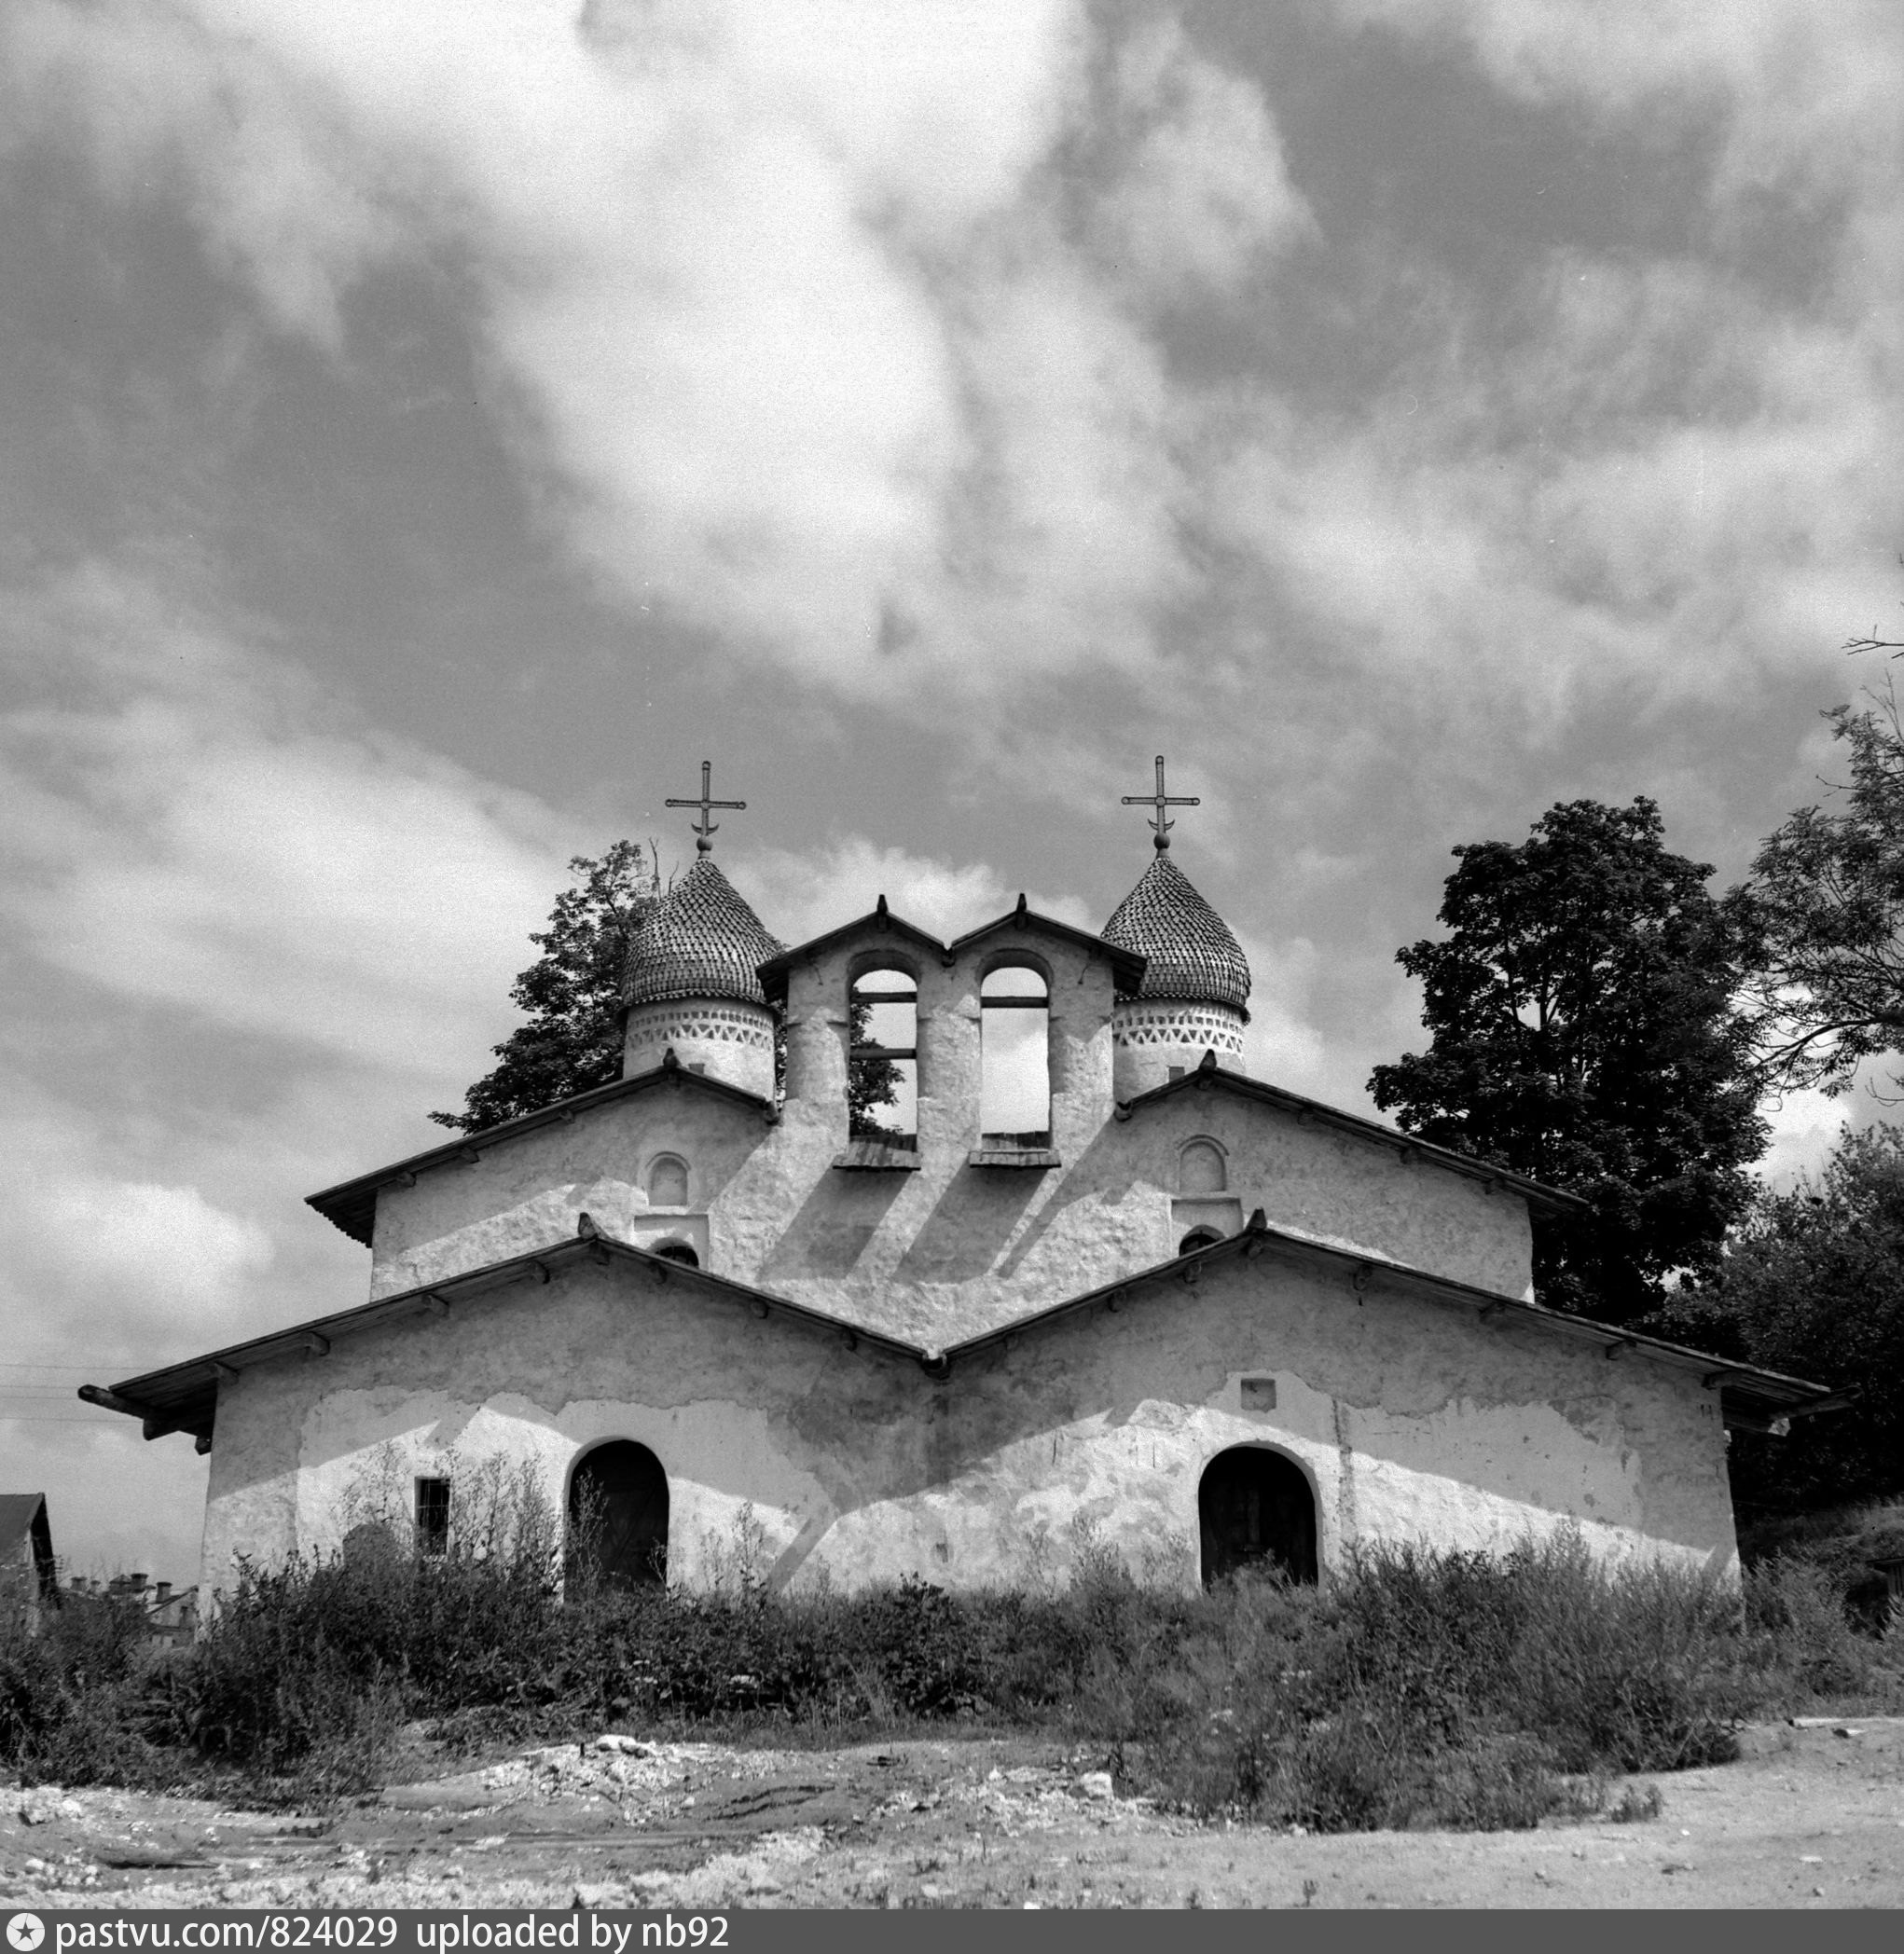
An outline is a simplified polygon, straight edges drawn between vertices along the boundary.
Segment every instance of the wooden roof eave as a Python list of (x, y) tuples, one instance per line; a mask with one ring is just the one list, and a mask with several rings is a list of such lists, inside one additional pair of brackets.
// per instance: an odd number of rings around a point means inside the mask
[(676, 1283), (748, 1304), (758, 1314), (779, 1314), (909, 1361), (928, 1361), (924, 1349), (852, 1321), (704, 1269), (694, 1268), (595, 1230), (585, 1215), (586, 1230), (544, 1247), (250, 1340), (117, 1383), (108, 1388), (82, 1385), (78, 1394), (85, 1401), (142, 1420), (148, 1439), (185, 1430), (208, 1439), (214, 1421), (217, 1387), (255, 1365), (327, 1353), (337, 1340), (419, 1315), (444, 1315), (455, 1302), (529, 1278), (546, 1282), (553, 1271), (585, 1259), (625, 1261), (649, 1270), (657, 1283)]
[(1352, 1271), (1359, 1276), (1359, 1290), (1381, 1277), (1445, 1303), (1473, 1310), (1483, 1320), (1499, 1315), (1595, 1344), (1610, 1358), (1630, 1351), (1648, 1360), (1699, 1375), (1705, 1388), (1719, 1388), (1726, 1424), (1746, 1429), (1767, 1429), (1772, 1422), (1839, 1410), (1851, 1400), (1827, 1387), (1749, 1365), (1726, 1363), (1702, 1352), (1347, 1247), (1271, 1226), (1259, 1208), (1241, 1232), (1063, 1300), (945, 1348), (939, 1359), (947, 1367), (1038, 1327), (1111, 1301), (1137, 1289), (1181, 1282), (1194, 1270), (1220, 1259), (1254, 1256), (1271, 1248)]
[(1119, 1105), (1119, 1116), (1124, 1119), (1186, 1092), (1221, 1090), (1296, 1114), (1299, 1121), (1325, 1127), (1396, 1151), (1404, 1160), (1415, 1160), (1516, 1194), (1532, 1205), (1555, 1213), (1581, 1213), (1591, 1205), (1582, 1197), (1414, 1136), (1348, 1111), (1225, 1068), (1207, 1055), (1204, 1064)]
[(1102, 956), (1111, 966), (1120, 985), (1133, 987), (1140, 982), (1149, 961), (1143, 954), (1111, 943), (1096, 934), (1022, 906), (957, 937), (948, 947), (954, 956), (987, 938), (1015, 929), (1030, 934), (1043, 934)]
[(876, 908), (763, 961), (755, 971), (769, 1000), (783, 997), (791, 970), (843, 943), (866, 935), (895, 937), (942, 962), (949, 956), (949, 946), (942, 940), (888, 909), (882, 896)]
[(1750, 1365), (1727, 1363), (1702, 1352), (1270, 1225), (1259, 1208), (1241, 1232), (1018, 1317), (949, 1347), (928, 1348), (707, 1270), (695, 1269), (599, 1232), (585, 1215), (576, 1234), (542, 1248), (120, 1382), (109, 1388), (81, 1386), (84, 1400), (142, 1420), (147, 1439), (187, 1429), (209, 1450), (219, 1386), (250, 1366), (329, 1350), (335, 1340), (420, 1313), (445, 1314), (454, 1301), (532, 1276), (545, 1283), (554, 1269), (582, 1259), (622, 1260), (648, 1269), (656, 1280), (744, 1302), (761, 1316), (776, 1314), (845, 1339), (848, 1343), (918, 1363), (931, 1376), (944, 1380), (957, 1363), (1081, 1312), (1116, 1303), (1136, 1291), (1199, 1279), (1204, 1267), (1236, 1256), (1252, 1259), (1269, 1250), (1350, 1270), (1359, 1294), (1373, 1293), (1377, 1278), (1441, 1302), (1474, 1311), (1483, 1321), (1500, 1316), (1596, 1344), (1609, 1359), (1626, 1355), (1699, 1375), (1704, 1389), (1718, 1389), (1728, 1427), (1771, 1430), (1781, 1421), (1843, 1409), (1852, 1396)]
[(722, 1080), (680, 1066), (669, 1048), (661, 1065), (629, 1078), (614, 1080), (489, 1128), (477, 1130), (306, 1197), (306, 1203), (348, 1235), (366, 1246), (372, 1245), (377, 1194), (383, 1186), (414, 1179), (420, 1173), (476, 1159), (482, 1151), (554, 1124), (565, 1124), (598, 1108), (669, 1083), (709, 1093), (772, 1121), (777, 1111), (770, 1101)]

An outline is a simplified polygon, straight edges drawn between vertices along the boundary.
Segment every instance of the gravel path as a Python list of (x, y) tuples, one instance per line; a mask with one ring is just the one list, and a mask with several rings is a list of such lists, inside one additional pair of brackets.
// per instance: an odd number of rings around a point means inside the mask
[(1650, 1823), (1564, 1822), (1524, 1833), (1304, 1836), (1253, 1827), (1199, 1826), (1117, 1795), (1093, 1760), (1025, 1741), (899, 1743), (829, 1751), (766, 1751), (619, 1737), (544, 1748), (457, 1774), (395, 1786), (340, 1813), (297, 1818), (226, 1810), (205, 1800), (110, 1791), (0, 1788), (0, 1905), (335, 1907), (804, 1906), (1897, 1906), (1904, 1904), (1904, 1719), (1870, 1718), (1833, 1726), (1754, 1727), (1739, 1763), (1658, 1779), (1664, 1810)]

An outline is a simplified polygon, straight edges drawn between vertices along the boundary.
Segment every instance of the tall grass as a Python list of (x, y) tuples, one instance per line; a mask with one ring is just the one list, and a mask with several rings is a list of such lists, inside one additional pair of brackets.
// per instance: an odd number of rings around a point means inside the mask
[(816, 1742), (959, 1723), (1040, 1732), (1103, 1754), (1124, 1783), (1187, 1810), (1327, 1830), (1416, 1825), (1520, 1826), (1584, 1797), (1608, 1774), (1663, 1771), (1731, 1757), (1741, 1720), (1841, 1693), (1904, 1699), (1897, 1644), (1857, 1633), (1826, 1572), (1786, 1558), (1747, 1572), (1744, 1590), (1650, 1562), (1607, 1568), (1569, 1533), (1497, 1556), (1398, 1548), (1367, 1550), (1319, 1590), (1261, 1578), (1203, 1593), (1133, 1574), (1086, 1532), (1075, 1541), (1069, 1586), (952, 1593), (915, 1579), (852, 1595), (771, 1593), (741, 1539), (714, 1591), (606, 1589), (559, 1559), (559, 1532), (530, 1483), (496, 1479), (442, 1553), (420, 1554), (394, 1521), (357, 1521), (341, 1553), (245, 1572), (198, 1645), (148, 1671), (124, 1635), (65, 1610), (39, 1641), (0, 1641), (0, 1757), (30, 1777), (151, 1782), (155, 1774), (235, 1776), (249, 1796), (293, 1802), (360, 1790), (379, 1781), (403, 1724), (422, 1718), (454, 1746), (586, 1735), (606, 1727)]

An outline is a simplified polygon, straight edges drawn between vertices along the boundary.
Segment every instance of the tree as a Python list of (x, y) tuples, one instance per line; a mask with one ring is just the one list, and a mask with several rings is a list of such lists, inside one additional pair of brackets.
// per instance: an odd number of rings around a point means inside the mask
[[(557, 898), (547, 929), (530, 936), (544, 954), (517, 978), (510, 997), (530, 1017), (493, 1050), (498, 1065), (468, 1089), (462, 1113), (431, 1112), (430, 1120), (465, 1134), (481, 1130), (620, 1078), (625, 1030), (624, 979), (631, 943), (664, 899), (655, 852), (624, 839), (614, 844), (600, 859), (574, 857), (568, 866), (580, 880)], [(855, 1062), (849, 1080), (849, 1112), (854, 1130), (879, 1131), (871, 1109), (893, 1103), (900, 1079), (896, 1065), (877, 1059)], [(862, 1043), (867, 1036), (869, 1006), (853, 1004), (851, 1037)], [(775, 1080), (784, 1071), (783, 1034), (776, 1024)]]
[(1857, 1387), (1860, 1395), (1851, 1410), (1795, 1423), (1787, 1438), (1735, 1434), (1731, 1453), (1734, 1493), (1744, 1518), (1843, 1503), (1904, 1492), (1904, 1131), (1883, 1125), (1845, 1135), (1819, 1178), (1783, 1194), (1762, 1190), (1715, 1271), (1683, 1289), (1659, 1319), (1663, 1332), (1732, 1356), (1837, 1387)]
[(494, 1051), (495, 1067), (468, 1089), (462, 1113), (432, 1112), (433, 1121), (466, 1133), (483, 1129), (621, 1077), (624, 1026), (623, 984), (629, 946), (662, 898), (653, 852), (624, 839), (614, 844), (600, 859), (574, 857), (568, 866), (580, 880), (557, 898), (546, 930), (531, 934), (544, 954), (516, 979), (511, 999), (530, 1016)]
[(1624, 1323), (1656, 1310), (1675, 1272), (1712, 1267), (1729, 1225), (1747, 1209), (1751, 1190), (1744, 1170), (1764, 1147), (1745, 1030), (1730, 1003), (1755, 947), (1741, 920), (1706, 892), (1710, 868), (1666, 851), (1656, 804), (1640, 797), (1625, 809), (1583, 800), (1553, 806), (1518, 846), (1494, 841), (1458, 846), (1439, 917), (1451, 935), (1402, 948), (1397, 960), (1424, 984), (1428, 1050), (1377, 1067), (1369, 1082), (1377, 1106), (1394, 1111), (1402, 1130), (1582, 1195), (1592, 1205), (1581, 1218), (1535, 1218), (1536, 1290), (1548, 1304)]
[(1767, 1074), (1781, 1084), (1844, 1091), (1863, 1059), (1904, 1047), (1904, 732), (1895, 692), (1889, 688), (1865, 711), (1842, 705), (1826, 715), (1849, 750), (1850, 784), (1837, 789), (1832, 805), (1798, 808), (1761, 846), (1736, 902), (1740, 916), (1764, 938), (1763, 960), (1748, 989), (1753, 1020)]

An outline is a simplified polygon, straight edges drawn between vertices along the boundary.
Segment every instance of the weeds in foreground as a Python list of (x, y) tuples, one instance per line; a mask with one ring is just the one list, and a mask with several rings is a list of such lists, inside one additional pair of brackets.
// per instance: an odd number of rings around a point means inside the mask
[[(1205, 1594), (1136, 1576), (1093, 1539), (1073, 1542), (1071, 1583), (956, 1594), (913, 1579), (853, 1595), (770, 1593), (745, 1552), (714, 1591), (614, 1590), (560, 1565), (550, 1515), (500, 1480), (489, 1521), (424, 1555), (385, 1521), (359, 1520), (338, 1556), (245, 1573), (205, 1637), (192, 1649), (150, 1664), (109, 1603), (62, 1608), (37, 1640), (0, 1636), (0, 1758), (30, 1779), (145, 1783), (217, 1775), (256, 1800), (299, 1803), (359, 1792), (379, 1781), (405, 1723), (428, 1718), (439, 1738), (553, 1740), (614, 1727), (684, 1734), (762, 1732), (821, 1742), (962, 1719), (1100, 1748), (1121, 1783), (1186, 1810), (1328, 1831), (1406, 1826), (1521, 1827), (1556, 1811), (1605, 1810), (1607, 1778), (1724, 1760), (1741, 1720), (1846, 1693), (1904, 1700), (1896, 1645), (1856, 1632), (1827, 1569), (1786, 1557), (1749, 1571), (1741, 1590), (1654, 1564), (1607, 1568), (1569, 1534), (1496, 1557), (1398, 1548), (1366, 1552), (1319, 1591), (1262, 1577)], [(1608, 1815), (1627, 1823), (1657, 1815), (1658, 1788), (1628, 1786)]]

